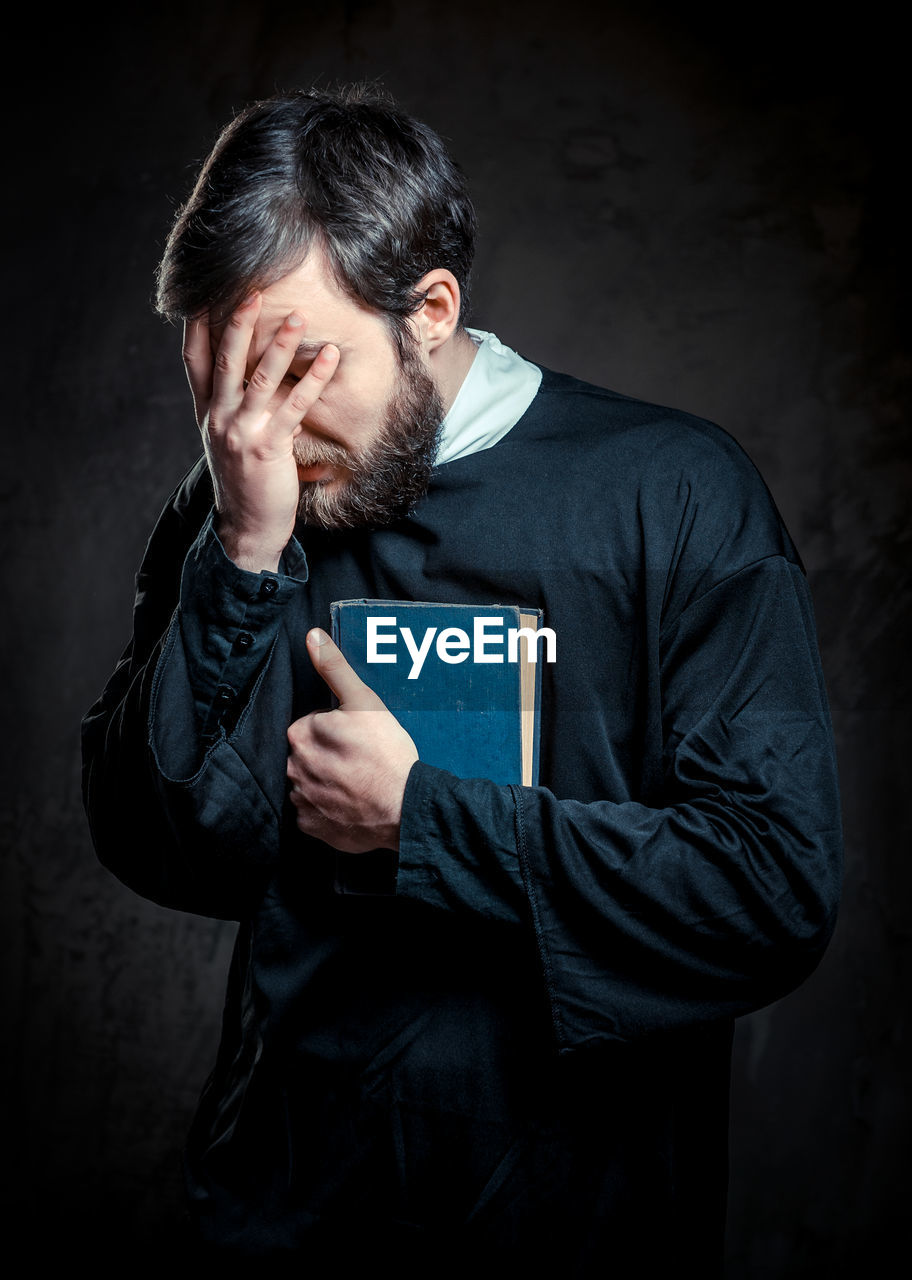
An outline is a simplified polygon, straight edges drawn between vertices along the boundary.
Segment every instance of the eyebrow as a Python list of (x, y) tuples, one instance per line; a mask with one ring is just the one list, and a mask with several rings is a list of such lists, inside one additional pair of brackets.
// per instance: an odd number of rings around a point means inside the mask
[[(330, 343), (338, 348), (341, 354), (346, 349), (344, 345), (329, 339), (321, 339), (305, 338), (297, 345), (293, 358), (304, 355), (309, 356), (316, 356), (323, 347)], [(213, 346), (217, 345), (221, 335), (216, 332), (216, 327), (212, 326), (210, 330), (210, 342)]]
[[(316, 355), (331, 340), (316, 340), (307, 338), (301, 341), (296, 348), (295, 355), (307, 354), (310, 355)], [(341, 352), (342, 349), (337, 342), (331, 344), (337, 346)]]

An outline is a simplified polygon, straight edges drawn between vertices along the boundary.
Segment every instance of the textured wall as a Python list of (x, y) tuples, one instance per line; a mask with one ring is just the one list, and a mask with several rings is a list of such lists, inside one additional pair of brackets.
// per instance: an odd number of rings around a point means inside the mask
[(676, 405), (723, 423), (762, 467), (811, 575), (840, 755), (847, 841), (845, 908), (823, 965), (799, 993), (740, 1023), (735, 1049), (730, 1279), (857, 1275), (898, 1232), (908, 1188), (909, 830), (904, 762), (909, 585), (908, 359), (902, 356), (906, 212), (897, 202), (899, 40), (868, 5), (852, 29), (812, 22), (810, 5), (775, 6), (746, 15), (730, 6), (586, 3), (452, 6), (377, 0), (159, 5), (131, 18), (84, 11), (7, 49), (24, 80), (7, 120), (8, 210), (16, 221), (7, 270), (3, 499), (5, 651), (3, 970), (11, 1115), (7, 1163), (21, 1197), (17, 1228), (94, 1256), (102, 1241), (162, 1243), (178, 1200), (180, 1142), (213, 1056), (232, 926), (161, 910), (131, 895), (94, 862), (78, 795), (78, 719), (100, 689), (128, 633), (132, 578), (152, 519), (197, 445), (175, 334), (148, 307), (152, 273), (171, 216), (216, 131), (235, 108), (276, 88), (375, 77), (447, 137), (473, 183), (482, 223), (473, 318), (533, 359), (633, 395)]

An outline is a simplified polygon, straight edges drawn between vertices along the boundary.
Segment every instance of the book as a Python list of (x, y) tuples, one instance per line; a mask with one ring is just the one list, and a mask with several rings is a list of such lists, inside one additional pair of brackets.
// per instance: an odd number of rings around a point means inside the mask
[(542, 610), (510, 606), (357, 599), (331, 603), (332, 636), (355, 672), (377, 693), (415, 742), (420, 760), (466, 778), (486, 778), (501, 784), (538, 784), (542, 661), (555, 661), (555, 633), (542, 626)]

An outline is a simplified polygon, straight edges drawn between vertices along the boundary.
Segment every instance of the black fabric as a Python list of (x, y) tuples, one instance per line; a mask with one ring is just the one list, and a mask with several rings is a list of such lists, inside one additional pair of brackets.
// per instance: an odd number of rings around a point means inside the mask
[[(737, 445), (718, 427), (546, 372), (538, 396), (522, 420), (493, 448), (439, 467), (427, 497), (409, 517), (382, 532), (320, 533), (300, 528), (278, 575), (248, 575), (226, 560), (208, 518), (212, 494), (201, 462), (175, 493), (151, 539), (140, 577), (134, 641), (84, 726), (86, 803), (100, 857), (127, 883), (160, 903), (241, 921), (226, 1005), (222, 1046), (187, 1145), (188, 1182), (199, 1233), (221, 1256), (309, 1262), (399, 1260), (402, 1274), (451, 1264), (491, 1274), (506, 1264), (553, 1265), (569, 1276), (662, 1274), (673, 1264), (710, 1277), (720, 1266), (727, 1152), (727, 1085), (732, 1019), (794, 988), (816, 964), (833, 927), (840, 877), (840, 831), (832, 739), (803, 568), (762, 481)], [(291, 719), (330, 702), (304, 651), (307, 628), (328, 625), (331, 599), (362, 597), (538, 606), (557, 635), (557, 661), (543, 668), (541, 786), (506, 788), (416, 764), (407, 783), (401, 854), (340, 855), (298, 833), (284, 795), (285, 731)]]

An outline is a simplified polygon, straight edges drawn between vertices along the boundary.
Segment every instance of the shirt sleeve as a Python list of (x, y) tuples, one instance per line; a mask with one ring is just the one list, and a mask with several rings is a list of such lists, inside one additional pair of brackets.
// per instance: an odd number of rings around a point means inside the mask
[(306, 583), (306, 563), (297, 542), (289, 545), (278, 573), (252, 574), (238, 568), (226, 557), (212, 526), (212, 494), (204, 461), (199, 462), (171, 497), (150, 539), (137, 580), (133, 636), (107, 686), (83, 722), (83, 793), (93, 839), (100, 860), (133, 890), (161, 904), (211, 916), (241, 919), (255, 907), (279, 850), (283, 813), (287, 726), (291, 721), (291, 659), (281, 621), (285, 608)]
[(294, 537), (284, 551), (278, 571), (255, 573), (241, 569), (228, 558), (213, 527), (214, 514), (211, 510), (183, 563), (179, 600), (167, 635), (154, 682), (150, 719), (152, 751), (165, 779), (188, 779), (197, 769), (208, 749), (232, 733), (250, 704), (260, 671), (266, 666), (277, 641), (285, 609), (308, 580), (306, 557)]
[(834, 745), (804, 570), (787, 556), (773, 553), (702, 584), (662, 631), (659, 662), (662, 756), (661, 784), (646, 802), (561, 799), (546, 787), (501, 787), (480, 779), (464, 780), (419, 762), (412, 768), (405, 793), (397, 891), (446, 910), (476, 913), (533, 928), (559, 1048), (566, 1053), (586, 1043), (631, 1038), (743, 1014), (780, 997), (799, 984), (818, 963), (834, 926), (841, 879), (841, 831)]

